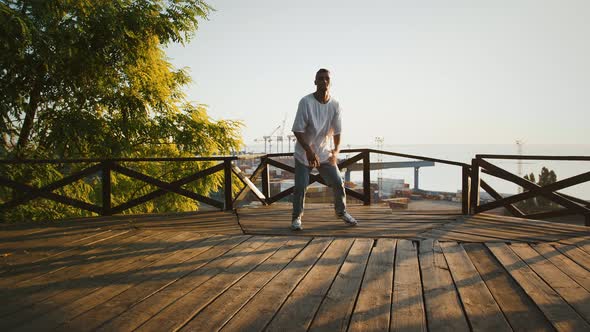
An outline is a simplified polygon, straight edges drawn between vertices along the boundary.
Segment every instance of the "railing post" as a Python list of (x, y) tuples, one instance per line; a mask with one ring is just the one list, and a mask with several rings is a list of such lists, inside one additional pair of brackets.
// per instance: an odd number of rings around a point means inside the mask
[(479, 195), (480, 181), (480, 177), (479, 160), (476, 158), (472, 159), (470, 191), (470, 196), (469, 201), (470, 205), (469, 214), (473, 214), (477, 213), (477, 209), (479, 205), (480, 198)]
[(232, 184), (232, 180), (231, 159), (224, 159), (224, 202), (225, 211), (229, 211), (233, 210)]
[(462, 214), (464, 215), (468, 215), (470, 210), (470, 173), (469, 175), (470, 170), (468, 166), (463, 166), (462, 169)]
[(270, 185), (269, 168), (267, 162), (267, 157), (265, 156), (266, 157), (261, 157), (261, 161), (260, 161), (263, 166), (261, 182), (262, 188), (262, 192), (268, 203), (270, 196)]
[(364, 201), (364, 205), (371, 205), (371, 198), (370, 177), (370, 152), (371, 151), (367, 150), (363, 152), (363, 185)]
[(102, 161), (102, 172), (101, 176), (102, 184), (102, 208), (101, 215), (108, 216), (112, 215), (111, 208), (111, 193), (112, 189), (111, 184), (111, 171), (112, 161)]

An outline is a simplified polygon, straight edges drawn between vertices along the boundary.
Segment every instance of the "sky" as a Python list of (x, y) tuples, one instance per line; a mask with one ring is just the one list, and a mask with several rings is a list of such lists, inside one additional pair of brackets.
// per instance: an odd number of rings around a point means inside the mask
[(530, 144), (588, 144), (590, 91), (590, 0), (511, 0), (477, 1), (471, 0), (355, 1), (208, 0), (208, 4), (215, 8), (207, 21), (202, 21), (193, 39), (186, 45), (169, 45), (166, 50), (169, 60), (178, 68), (188, 67), (194, 82), (185, 89), (189, 100), (207, 105), (212, 119), (236, 119), (244, 122), (243, 137), (248, 145), (270, 133), (286, 119), (285, 135), (289, 134), (299, 99), (316, 90), (312, 79), (319, 68), (328, 68), (332, 73), (332, 95), (342, 106), (343, 126), (342, 145), (366, 146), (375, 144), (375, 137), (383, 137), (385, 144), (513, 144), (518, 139)]

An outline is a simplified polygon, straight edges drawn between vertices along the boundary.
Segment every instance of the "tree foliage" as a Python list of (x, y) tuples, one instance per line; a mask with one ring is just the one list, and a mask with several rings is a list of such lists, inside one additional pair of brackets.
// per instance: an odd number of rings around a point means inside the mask
[[(535, 197), (523, 201), (518, 203), (517, 206), (522, 209), (527, 213), (541, 212), (553, 209), (557, 207), (558, 205), (547, 199), (543, 197)], [(525, 174), (524, 179), (536, 184), (540, 186), (545, 186), (557, 182), (557, 177), (555, 172), (543, 166), (541, 172), (538, 176), (538, 181), (536, 181), (535, 173), (531, 172), (530, 174)]]
[[(201, 20), (206, 20), (212, 8), (204, 2), (196, 0), (0, 0), (0, 128), (2, 135), (0, 158), (15, 158), (166, 157), (225, 154), (238, 150), (241, 146), (240, 121), (224, 120), (214, 121), (207, 114), (207, 106), (188, 102), (182, 90), (191, 80), (185, 69), (175, 69), (166, 57), (163, 47), (170, 43), (186, 43), (191, 39)], [(4, 171), (16, 180), (42, 176), (46, 173), (61, 174), (64, 166), (49, 166), (54, 170), (16, 170), (3, 165)], [(206, 193), (220, 185), (220, 178), (212, 177), (210, 181), (194, 188)], [(183, 202), (181, 201), (143, 209), (158, 211)], [(178, 170), (166, 170), (178, 177), (189, 170), (178, 166)], [(2, 187), (3, 201), (11, 192)], [(45, 175), (44, 182), (52, 178)], [(190, 169), (202, 167), (193, 165)]]

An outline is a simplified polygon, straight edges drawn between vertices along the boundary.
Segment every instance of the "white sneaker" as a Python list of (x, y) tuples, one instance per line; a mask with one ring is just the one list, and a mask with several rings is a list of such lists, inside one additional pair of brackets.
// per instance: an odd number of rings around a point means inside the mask
[(302, 226), (301, 217), (299, 217), (293, 220), (291, 225), (291, 229), (295, 231), (301, 231), (303, 229)]
[(352, 226), (356, 226), (358, 224), (357, 220), (353, 217), (347, 212), (344, 212), (340, 217), (345, 223)]

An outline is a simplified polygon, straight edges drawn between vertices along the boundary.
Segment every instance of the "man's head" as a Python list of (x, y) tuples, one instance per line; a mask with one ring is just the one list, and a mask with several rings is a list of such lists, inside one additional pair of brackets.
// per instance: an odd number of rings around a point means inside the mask
[(329, 90), (330, 84), (330, 74), (329, 70), (322, 68), (317, 71), (315, 78), (314, 84), (316, 85), (318, 91), (325, 91)]

